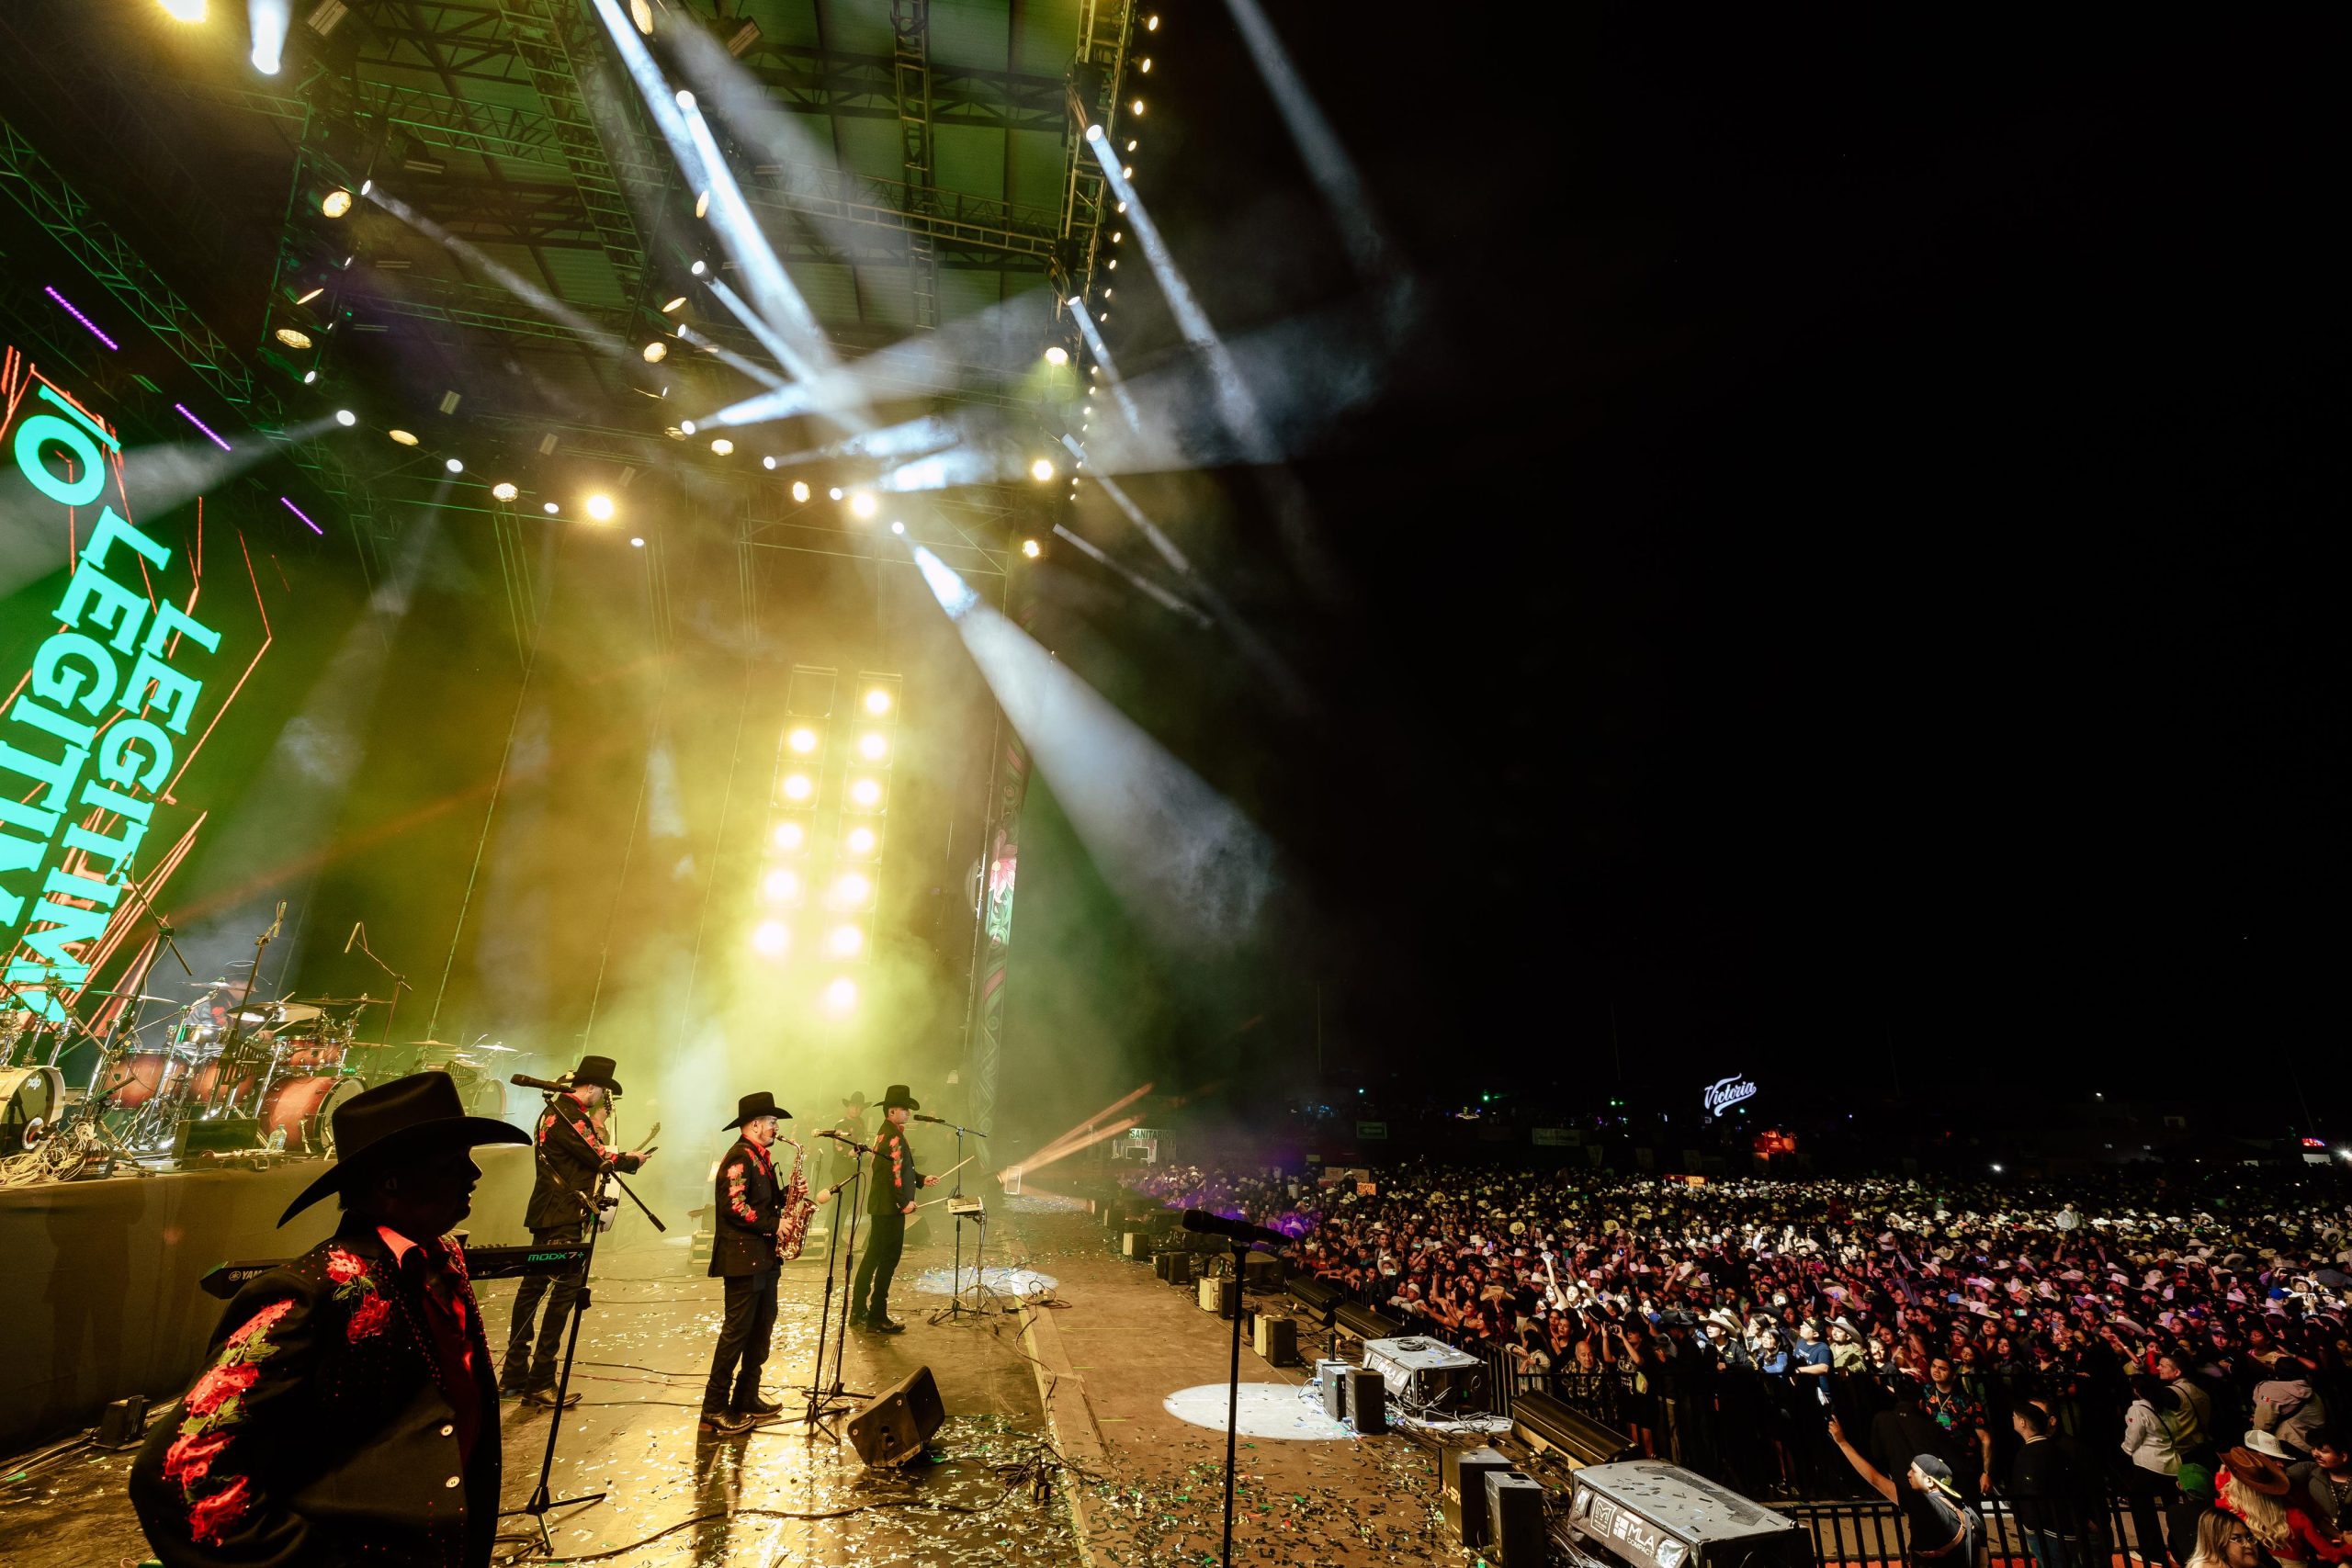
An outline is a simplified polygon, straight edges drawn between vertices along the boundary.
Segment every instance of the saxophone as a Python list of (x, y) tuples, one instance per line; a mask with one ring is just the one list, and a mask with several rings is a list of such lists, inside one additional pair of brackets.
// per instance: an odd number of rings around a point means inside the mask
[(777, 1234), (777, 1250), (780, 1259), (792, 1262), (800, 1257), (810, 1220), (817, 1207), (805, 1175), (805, 1149), (797, 1140), (786, 1139), (795, 1149), (795, 1161), (783, 1203)]

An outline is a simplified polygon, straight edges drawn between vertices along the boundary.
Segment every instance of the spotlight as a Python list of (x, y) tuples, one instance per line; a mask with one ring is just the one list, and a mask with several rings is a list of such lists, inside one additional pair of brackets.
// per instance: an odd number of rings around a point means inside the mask
[(685, 435), (692, 435), (695, 434), (697, 427), (695, 422), (689, 420), (681, 421), (680, 429), (682, 434)]
[(1123, 242), (1123, 232), (1114, 231), (1111, 237), (1112, 243), (1115, 244)]
[(1090, 142), (1099, 142), (1102, 138), (1104, 134), (1100, 123), (1088, 126), (1085, 135), (1086, 140)]
[(1134, 116), (1140, 117), (1145, 113), (1145, 102), (1138, 97), (1131, 102), (1130, 110)]
[(616, 511), (616, 503), (609, 495), (599, 492), (589, 495), (585, 502), (584, 509), (591, 519), (599, 523), (612, 522)]
[(710, 445), (714, 454), (723, 457), (731, 455), (735, 448), (732, 440), (722, 436), (714, 439)]
[(277, 75), (280, 66), (280, 56), (277, 49), (266, 44), (257, 44), (251, 55), (251, 62), (255, 70), (265, 75)]
[(894, 521), (890, 525), (890, 531), (895, 535), (903, 536), (905, 530), (903, 523), (899, 521)]
[(802, 847), (805, 841), (805, 829), (802, 824), (797, 821), (786, 820), (777, 824), (771, 838), (775, 848), (782, 851), (797, 851)]
[(768, 873), (763, 880), (763, 886), (765, 896), (772, 900), (779, 902), (788, 901), (798, 895), (800, 884), (797, 874), (789, 869), (776, 869)]
[[(705, 189), (697, 194), (694, 213), (697, 220), (707, 216), (710, 198), (708, 190)], [(691, 96), (682, 93), (681, 97), (687, 97)]]
[[(642, 35), (650, 37), (654, 27), (654, 17), (650, 0), (629, 0), (629, 9), (632, 19)], [(680, 94), (681, 98), (692, 102), (687, 95)]]
[(835, 928), (830, 932), (827, 941), (828, 951), (834, 956), (842, 958), (854, 958), (863, 947), (863, 931), (854, 924), (845, 924)]
[[(1136, 151), (1138, 143), (1136, 140), (1131, 138), (1125, 145), (1125, 152), (1132, 153)], [(1124, 212), (1126, 205), (1122, 201), (1118, 206), (1118, 210)]]
[(549, 502), (543, 504), (543, 510), (546, 514), (552, 515), (558, 515), (560, 512), (559, 502)]
[(341, 219), (350, 210), (354, 200), (353, 195), (347, 188), (336, 187), (325, 193), (321, 201), (321, 213), (328, 219)]
[(847, 976), (834, 978), (824, 989), (823, 996), (827, 1007), (836, 1012), (845, 1012), (854, 1007), (858, 998), (857, 987)]
[(633, 548), (644, 548), (645, 542), (644, 537), (637, 536), (630, 539), (630, 544)]
[(302, 379), (303, 384), (308, 385), (315, 383), (318, 374), (317, 369), (313, 368), (305, 371)]
[(492, 494), (498, 501), (510, 502), (517, 499), (519, 492), (518, 487), (508, 481), (501, 481), (493, 485)]
[(1048, 347), (1045, 352), (1044, 357), (1046, 363), (1057, 367), (1062, 367), (1068, 364), (1069, 356), (1067, 349), (1058, 344)]
[(403, 429), (393, 428), (387, 431), (390, 438), (398, 444), (408, 446), (414, 446), (418, 445), (418, 437)]
[(659, 363), (666, 357), (668, 351), (666, 344), (659, 339), (646, 344), (641, 352), (643, 359), (648, 363)]
[(787, 745), (792, 751), (805, 755), (813, 751), (818, 744), (818, 737), (813, 728), (803, 726), (793, 728), (787, 735)]
[(697, 277), (706, 276), (707, 271), (707, 264), (701, 260), (697, 260), (691, 265), (690, 271), (691, 275)]
[(776, 466), (776, 458), (771, 455), (763, 457), (763, 467), (769, 470), (774, 470)]
[(1145, 27), (1147, 31), (1157, 31), (1159, 26), (1160, 18), (1156, 13), (1147, 17)]
[(883, 688), (870, 689), (864, 698), (864, 705), (870, 714), (879, 716), (889, 711), (892, 701), (889, 692)]
[(202, 23), (207, 17), (207, 0), (161, 0), (162, 7), (172, 19), (184, 23)]
[(349, 410), (337, 410), (334, 415), (335, 421), (340, 425), (347, 428), (356, 425), (356, 415)]
[(865, 903), (871, 897), (872, 884), (864, 873), (849, 872), (835, 880), (832, 890), (833, 902), (844, 908), (854, 908)]
[(852, 802), (860, 807), (871, 808), (878, 805), (881, 798), (881, 787), (877, 780), (870, 778), (860, 778), (853, 784), (849, 792)]
[(838, 502), (843, 498), (844, 491), (839, 487), (833, 487), (829, 490), (829, 498), (833, 501)]
[(278, 342), (291, 349), (307, 349), (312, 346), (312, 339), (305, 333), (291, 327), (283, 327), (276, 330), (274, 335)]
[(1046, 457), (1039, 457), (1033, 461), (1029, 469), (1030, 475), (1035, 482), (1044, 483), (1049, 482), (1056, 477), (1057, 471), (1052, 462)]
[(878, 838), (870, 827), (860, 826), (852, 829), (845, 840), (845, 846), (851, 854), (861, 857), (868, 856), (875, 852)]
[(1114, 271), (1119, 263), (1115, 257), (1107, 262), (1106, 270)]
[[(369, 194), (372, 190), (372, 178), (364, 179), (358, 194), (364, 197)], [(317, 19), (314, 16), (313, 22)], [(349, 259), (346, 259), (346, 266)]]
[(796, 503), (807, 503), (810, 494), (809, 488), (805, 481), (797, 480), (792, 483), (790, 493)]
[(854, 516), (861, 520), (871, 519), (876, 513), (878, 504), (876, 499), (870, 492), (859, 491), (851, 498), (850, 509)]
[(787, 799), (797, 802), (808, 801), (814, 794), (814, 784), (807, 774), (797, 773), (786, 776), (783, 783), (783, 792)]
[(299, 306), (307, 305), (324, 292), (323, 285), (314, 287), (298, 297), (295, 302)]
[(860, 755), (868, 761), (879, 762), (886, 757), (888, 750), (887, 739), (878, 732), (870, 732), (861, 737), (858, 746)]
[(662, 312), (666, 314), (674, 312), (681, 309), (686, 302), (686, 297), (679, 296), (672, 299), (662, 307)]
[(1038, 558), (1042, 553), (1040, 543), (1035, 537), (1023, 540), (1022, 552), (1024, 557), (1032, 559)]
[(783, 921), (771, 919), (762, 921), (753, 929), (752, 943), (755, 951), (764, 956), (775, 958), (783, 956), (789, 947), (789, 929)]
[(1139, 60), (1138, 66), (1140, 73), (1149, 73), (1153, 64), (1151, 57), (1143, 57)]
[(445, 467), (447, 472), (453, 475), (462, 474), (464, 470), (464, 466), (461, 460), (454, 457), (446, 460)]

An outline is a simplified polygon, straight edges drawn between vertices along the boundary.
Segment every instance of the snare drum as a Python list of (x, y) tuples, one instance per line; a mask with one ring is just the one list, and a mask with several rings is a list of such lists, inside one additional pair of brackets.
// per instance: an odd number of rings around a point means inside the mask
[(259, 1133), (266, 1141), (273, 1132), (283, 1130), (287, 1147), (325, 1154), (331, 1142), (331, 1117), (333, 1110), (363, 1089), (356, 1076), (314, 1076), (281, 1079), (270, 1091), (259, 1111)]
[(50, 1066), (0, 1069), (0, 1156), (17, 1155), (38, 1145), (45, 1132), (53, 1126), (64, 1105), (64, 1088), (61, 1074)]

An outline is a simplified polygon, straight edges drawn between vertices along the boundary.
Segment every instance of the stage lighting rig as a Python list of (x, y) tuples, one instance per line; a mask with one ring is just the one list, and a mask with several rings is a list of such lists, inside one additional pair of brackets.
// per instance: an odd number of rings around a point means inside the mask
[(612, 497), (600, 491), (587, 497), (584, 505), (585, 512), (592, 520), (600, 524), (613, 521), (616, 513), (616, 506)]

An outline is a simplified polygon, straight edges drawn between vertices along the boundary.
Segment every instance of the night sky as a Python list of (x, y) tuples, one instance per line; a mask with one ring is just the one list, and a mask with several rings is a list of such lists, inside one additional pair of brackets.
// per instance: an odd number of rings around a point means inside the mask
[[(1416, 269), (1426, 310), (1399, 374), (1301, 463), (1344, 589), (1322, 595), (1290, 567), (1262, 514), (1235, 521), (1219, 561), (1246, 613), (1296, 661), (1315, 696), (1306, 716), (1285, 714), (1236, 657), (1125, 700), (1261, 817), (1291, 853), (1313, 921), (1290, 924), (1262, 981), (1292, 1043), (1311, 1036), (1312, 986), (1325, 985), (1327, 1061), (1437, 1083), (1540, 1066), (1564, 1083), (1609, 1080), (1612, 1013), (1627, 1076), (1679, 1090), (1735, 1069), (1793, 1089), (2018, 1096), (2047, 1087), (2292, 1102), (2282, 1055), (2323, 1103), (2340, 1085), (2333, 748), (2339, 637), (2331, 634), (2342, 332), (2330, 92), (2312, 65), (2344, 42), (2298, 23), (2256, 35), (2051, 32), (2047, 17), (1891, 22), (1882, 14), (1679, 17), (1628, 6), (1519, 29), (1305, 24), (1305, 7), (1273, 6), (1285, 38)], [(1229, 333), (1327, 307), (1355, 293), (1342, 254), (1229, 22), (1202, 6), (1157, 44), (1155, 132), (1136, 175), (1212, 314)], [(1063, 618), (1063, 636), (1140, 662), (1182, 628), (1142, 615)], [(1158, 319), (1128, 329), (1127, 362), (1174, 333)]]

